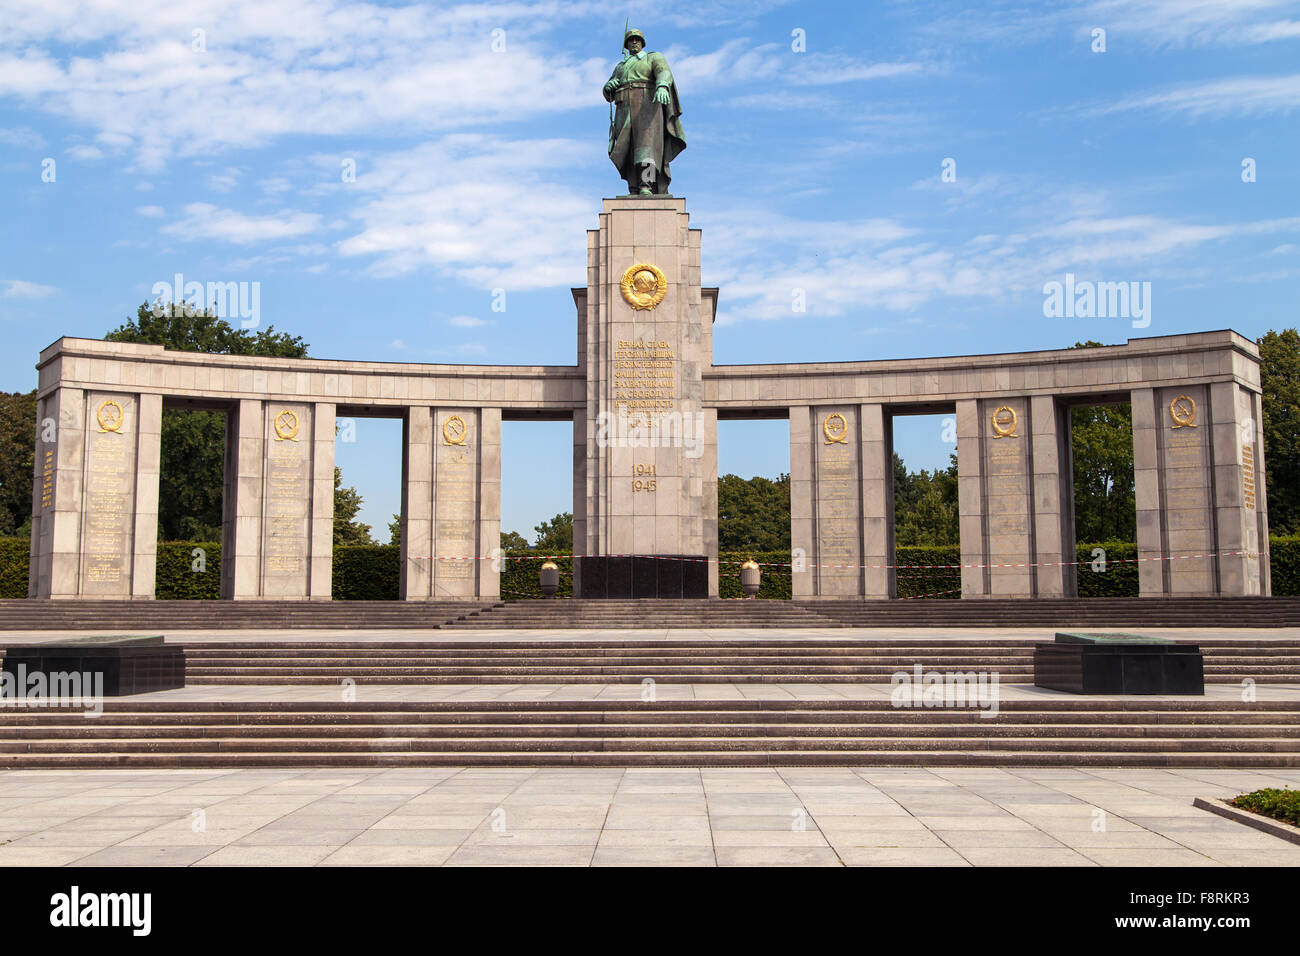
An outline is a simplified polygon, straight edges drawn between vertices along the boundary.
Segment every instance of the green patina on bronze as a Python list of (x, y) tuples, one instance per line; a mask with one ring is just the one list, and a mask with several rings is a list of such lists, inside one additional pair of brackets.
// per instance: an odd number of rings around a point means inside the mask
[(1055, 640), (1060, 643), (1119, 644), (1172, 644), (1177, 643), (1171, 639), (1118, 632), (1090, 633), (1068, 632), (1056, 632)]
[(666, 194), (671, 180), (670, 162), (687, 146), (680, 118), (682, 111), (675, 83), (666, 60), (661, 53), (645, 51), (644, 35), (637, 29), (624, 29), (624, 56), (603, 88), (603, 95), (612, 105), (608, 150), (610, 158), (634, 195)]

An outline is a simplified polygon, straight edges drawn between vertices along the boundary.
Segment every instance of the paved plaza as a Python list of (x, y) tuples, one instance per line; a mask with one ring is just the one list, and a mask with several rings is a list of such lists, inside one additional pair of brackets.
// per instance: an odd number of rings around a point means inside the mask
[(1227, 797), (1247, 789), (1300, 785), (1300, 770), (910, 769), (826, 768), (794, 769), (399, 769), (383, 770), (10, 771), (0, 774), (0, 865), (167, 866), (364, 865), (819, 865), (1300, 866), (1300, 847), (1191, 806), (1194, 797)]

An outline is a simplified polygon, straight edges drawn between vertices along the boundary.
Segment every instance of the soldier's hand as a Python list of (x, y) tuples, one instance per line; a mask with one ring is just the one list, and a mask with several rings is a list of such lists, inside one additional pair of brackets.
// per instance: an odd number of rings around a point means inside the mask
[(669, 105), (670, 101), (669, 93), (667, 87), (660, 87), (655, 90), (654, 98), (655, 102), (661, 105)]

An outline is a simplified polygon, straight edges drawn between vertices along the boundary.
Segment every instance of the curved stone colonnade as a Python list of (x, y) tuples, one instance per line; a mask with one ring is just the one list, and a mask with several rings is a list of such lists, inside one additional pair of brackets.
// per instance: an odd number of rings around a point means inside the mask
[[(681, 198), (605, 199), (599, 228), (588, 233), (588, 285), (573, 292), (578, 311), (577, 366), (430, 365), (208, 355), (97, 340), (62, 338), (40, 353), (30, 597), (151, 598), (155, 571), (161, 414), (164, 407), (214, 409), (227, 413), (221, 595), (236, 599), (330, 599), (335, 425), (339, 417), (395, 417), (404, 421), (401, 596), (408, 600), (498, 597), (499, 577), (490, 558), (499, 541), (501, 421), (527, 418), (574, 421), (574, 539), (577, 594), (607, 594), (604, 559), (624, 554), (711, 560), (698, 592), (717, 595), (717, 420), (776, 417), (789, 420), (792, 528), (795, 598), (893, 597), (892, 417), (947, 412), (956, 418), (964, 597), (1074, 596), (1069, 408), (1082, 404), (1132, 402), (1141, 593), (1145, 595), (1268, 595), (1269, 583), (1258, 349), (1246, 337), (1227, 331), (1132, 339), (1124, 346), (909, 360), (732, 366), (712, 365), (712, 327), (718, 291), (699, 286), (699, 230), (691, 229)], [(657, 438), (650, 447), (619, 429), (654, 418)]]

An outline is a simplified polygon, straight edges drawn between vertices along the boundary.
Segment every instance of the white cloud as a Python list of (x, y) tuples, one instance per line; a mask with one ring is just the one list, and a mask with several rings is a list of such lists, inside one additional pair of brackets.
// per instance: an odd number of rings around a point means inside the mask
[(1086, 110), (1091, 115), (1102, 115), (1115, 112), (1150, 110), (1187, 114), (1192, 117), (1256, 115), (1279, 112), (1288, 113), (1300, 107), (1300, 73), (1277, 76), (1241, 76), (1181, 85), (1160, 92), (1148, 93), (1126, 98), (1112, 105)]
[[(361, 198), (352, 213), (361, 230), (337, 244), (341, 255), (372, 257), (371, 273), (392, 276), (432, 265), (478, 288), (537, 288), (569, 285), (585, 270), (585, 232), (596, 216), (595, 202), (559, 180), (574, 167), (602, 159), (585, 144), (569, 140), (515, 140), (467, 134), (454, 134), (416, 148), (370, 159), (355, 182), (333, 188), (359, 191)], [(337, 160), (322, 156), (321, 165), (337, 170)]]
[(1041, 289), (1042, 283), (1068, 271), (1110, 280), (1149, 280), (1185, 267), (1186, 256), (1203, 246), (1281, 233), (1300, 233), (1300, 217), (1208, 225), (1155, 216), (1061, 215), (1048, 209), (1037, 210), (1038, 222), (1023, 231), (998, 234), (981, 231), (966, 239), (931, 236), (896, 221), (788, 223), (757, 209), (730, 208), (727, 216), (705, 226), (710, 241), (705, 263), (711, 281), (726, 288), (719, 326), (750, 319), (777, 320), (914, 311), (925, 304), (942, 298), (1003, 302)]
[(1109, 43), (1122, 42), (1132, 36), (1146, 45), (1184, 47), (1216, 45), (1244, 46), (1300, 37), (1300, 23), (1285, 17), (1300, 14), (1300, 4), (1292, 0), (1098, 0), (1087, 6), (1080, 18), (1107, 30)]
[(288, 211), (266, 216), (253, 216), (203, 203), (191, 203), (184, 207), (184, 218), (162, 227), (162, 232), (188, 240), (214, 239), (239, 244), (296, 237), (313, 232), (320, 228), (321, 218), (318, 214)]
[(12, 127), (10, 128), (0, 128), (0, 143), (21, 148), (39, 148), (45, 145), (45, 140), (35, 131), (28, 127)]
[(469, 328), (482, 326), (487, 324), (485, 320), (471, 316), (464, 315), (452, 316), (448, 321), (450, 325)]
[(206, 179), (207, 188), (213, 191), (223, 193), (230, 192), (238, 185), (241, 171), (238, 167), (227, 167), (220, 172), (209, 174)]
[(144, 205), (136, 207), (136, 211), (139, 215), (150, 218), (158, 218), (165, 216), (165, 211), (163, 207), (156, 205)]
[[(268, 5), (262, 0), (109, 2), (86, 0), (43, 5), (10, 1), (0, 42), (0, 96), (11, 95), (96, 132), (96, 145), (106, 151), (135, 151), (143, 168), (160, 168), (174, 155), (191, 156), (262, 145), (284, 134), (344, 135), (375, 130), (444, 130), (506, 120), (524, 120), (601, 103), (599, 89), (609, 73), (608, 59), (576, 59), (563, 48), (550, 49), (546, 33), (574, 13), (591, 13), (590, 4), (465, 4), (437, 9), (420, 3), (394, 7), (337, 0), (298, 0), (289, 8)], [(494, 53), (490, 44), (494, 28), (507, 29), (508, 55)], [(196, 24), (207, 30), (207, 51), (193, 51), (190, 38)], [(38, 45), (49, 51), (72, 48), (68, 55), (36, 51)]]
[(99, 147), (86, 144), (78, 144), (68, 148), (66, 151), (68, 155), (76, 159), (84, 161), (95, 161), (103, 158), (105, 154)]
[(11, 279), (0, 280), (0, 298), (31, 299), (38, 299), (48, 297), (58, 290), (54, 287), (23, 280)]

